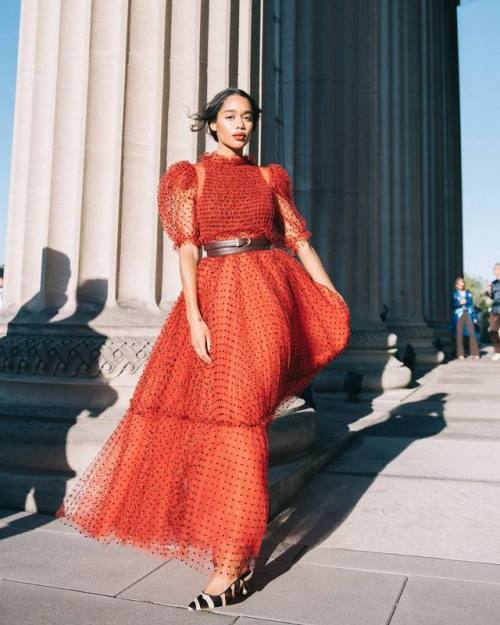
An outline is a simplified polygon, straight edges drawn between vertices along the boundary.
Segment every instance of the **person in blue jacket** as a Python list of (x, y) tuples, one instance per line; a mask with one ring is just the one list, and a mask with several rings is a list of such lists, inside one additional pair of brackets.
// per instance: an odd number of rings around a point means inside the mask
[(465, 288), (465, 281), (463, 277), (458, 276), (455, 282), (455, 288), (452, 293), (452, 304), (453, 313), (451, 323), (451, 331), (456, 337), (456, 353), (459, 359), (464, 360), (464, 351), (463, 336), (469, 336), (470, 355), (475, 359), (480, 359), (478, 343), (476, 336), (476, 330), (478, 327), (478, 319), (471, 292)]

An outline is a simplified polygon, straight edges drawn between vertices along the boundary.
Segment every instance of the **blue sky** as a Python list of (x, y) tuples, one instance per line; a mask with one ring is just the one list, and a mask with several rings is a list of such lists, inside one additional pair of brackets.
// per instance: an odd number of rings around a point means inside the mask
[[(458, 10), (459, 42), (462, 168), (464, 243), (464, 263), (466, 272), (477, 277), (490, 278), (492, 264), (500, 261), (500, 195), (499, 191), (500, 171), (500, 36), (500, 0), (463, 0)], [(5, 261), (6, 220), (11, 152), (20, 3), (18, 0), (3, 0), (0, 5), (0, 256), (0, 265)]]
[(12, 131), (15, 91), (20, 4), (19, 0), (4, 0), (0, 5), (0, 265), (4, 263), (5, 257), (6, 221), (8, 201), (8, 195), (12, 138)]
[(500, 262), (500, 42), (500, 0), (469, 0), (458, 7), (461, 126), (464, 251), (465, 271), (470, 274), (490, 279), (492, 275), (491, 268), (494, 262)]

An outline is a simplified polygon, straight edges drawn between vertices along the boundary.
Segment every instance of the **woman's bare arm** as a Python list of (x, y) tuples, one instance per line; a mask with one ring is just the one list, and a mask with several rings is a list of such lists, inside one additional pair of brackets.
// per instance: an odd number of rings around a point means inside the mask
[(211, 347), (211, 341), (209, 329), (202, 317), (199, 307), (197, 297), (197, 288), (196, 279), (197, 267), (199, 260), (199, 248), (194, 244), (190, 242), (185, 242), (179, 248), (179, 267), (186, 308), (186, 313), (191, 335), (191, 343), (193, 348), (199, 357), (205, 362), (209, 364), (213, 361), (209, 354)]
[(322, 262), (317, 253), (308, 240), (299, 240), (297, 244), (297, 254), (304, 267), (315, 281), (324, 285), (334, 292), (337, 292), (327, 273), (324, 268)]

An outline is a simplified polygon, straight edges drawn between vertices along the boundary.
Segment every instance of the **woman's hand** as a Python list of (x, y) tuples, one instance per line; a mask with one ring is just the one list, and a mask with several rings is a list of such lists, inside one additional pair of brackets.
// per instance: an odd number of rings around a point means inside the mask
[(191, 344), (199, 358), (208, 364), (212, 364), (212, 360), (209, 354), (211, 350), (211, 342), (210, 331), (206, 323), (201, 317), (198, 317), (189, 321), (191, 340)]

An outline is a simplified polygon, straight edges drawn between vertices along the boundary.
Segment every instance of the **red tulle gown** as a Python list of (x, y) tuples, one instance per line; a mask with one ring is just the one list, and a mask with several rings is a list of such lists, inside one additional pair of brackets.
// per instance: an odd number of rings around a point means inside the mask
[(212, 365), (201, 360), (192, 349), (182, 290), (164, 323), (123, 418), (55, 514), (84, 534), (105, 542), (120, 542), (183, 561), (198, 571), (235, 575), (255, 565), (268, 519), (268, 455), (267, 426), (292, 396), (306, 388), (318, 371), (345, 348), (349, 337), (349, 309), (341, 296), (313, 280), (297, 258), (283, 248), (295, 251), (298, 240), (312, 236), (295, 205), (288, 171), (278, 164), (268, 165), (269, 183), (251, 156), (227, 157), (212, 151), (199, 157), (205, 168), (204, 188), (198, 201), (196, 168), (187, 160), (174, 162), (161, 177), (158, 188), (158, 204), (161, 223), (176, 248), (187, 239), (199, 245), (217, 239), (265, 235), (278, 247), (200, 259), (197, 269), (197, 294), (200, 311), (210, 331)]

